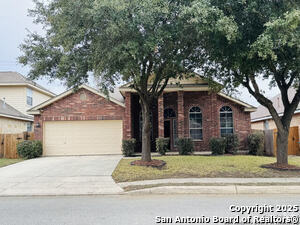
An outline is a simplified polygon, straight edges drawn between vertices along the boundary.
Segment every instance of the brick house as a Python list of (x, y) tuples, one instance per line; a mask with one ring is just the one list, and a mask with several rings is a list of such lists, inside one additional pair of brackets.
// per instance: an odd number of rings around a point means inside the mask
[[(106, 98), (106, 96), (96, 90), (85, 85), (81, 86), (76, 92), (70, 90), (47, 101), (31, 109), (29, 113), (34, 115), (35, 137), (43, 142), (44, 148), (44, 155), (82, 155), (105, 154), (121, 154), (121, 140), (133, 138), (137, 139), (137, 152), (140, 152), (142, 123), (141, 116), (141, 110), (137, 93), (127, 85), (118, 88), (122, 96)], [(257, 108), (221, 93), (211, 92), (207, 83), (199, 78), (192, 78), (182, 81), (180, 86), (170, 83), (166, 88), (163, 94), (152, 106), (151, 118), (152, 122), (151, 138), (153, 152), (155, 148), (155, 138), (160, 137), (170, 137), (170, 149), (176, 152), (176, 138), (185, 137), (193, 138), (196, 151), (207, 151), (210, 138), (224, 135), (228, 133), (237, 133), (242, 143), (242, 147), (246, 149), (246, 137), (251, 132), (250, 115)]]

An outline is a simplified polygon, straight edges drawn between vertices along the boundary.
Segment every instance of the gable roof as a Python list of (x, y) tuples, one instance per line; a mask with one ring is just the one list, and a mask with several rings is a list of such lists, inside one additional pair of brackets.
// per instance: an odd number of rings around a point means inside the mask
[[(28, 114), (35, 115), (41, 114), (40, 113), (40, 109), (41, 109), (63, 98), (74, 93), (74, 88), (66, 91), (61, 94), (46, 101), (28, 110)], [(106, 95), (100, 92), (93, 88), (86, 85), (82, 85), (78, 87), (78, 91), (80, 89), (85, 89), (91, 92), (104, 98), (108, 99)], [(109, 97), (109, 100), (123, 107), (125, 107), (125, 104), (122, 102), (112, 97)]]
[(254, 112), (258, 109), (257, 108), (253, 106), (238, 99), (225, 94), (226, 93), (220, 92), (216, 93), (220, 96), (225, 98), (240, 105), (245, 107), (244, 111), (247, 112)]
[(19, 73), (15, 72), (7, 71), (9, 72), (0, 72), (0, 86), (15, 86), (24, 85), (30, 87), (39, 91), (47, 95), (52, 97), (57, 95), (46, 89), (40, 85), (28, 79)]
[[(196, 72), (196, 76), (190, 77), (186, 79), (181, 79), (181, 80), (173, 78), (169, 80), (168, 84), (164, 90), (164, 92), (185, 91), (211, 91), (211, 89), (208, 82), (200, 75), (199, 76)], [(252, 112), (256, 111), (257, 108), (238, 99), (230, 96), (222, 92), (217, 92), (218, 95), (236, 103), (246, 108), (243, 110), (247, 112)], [(129, 86), (133, 83), (127, 83), (119, 88), (120, 92), (134, 92), (136, 91)], [(222, 85), (218, 83), (213, 81), (216, 85), (220, 85), (221, 86)]]
[(22, 113), (8, 104), (2, 100), (0, 100), (0, 117), (4, 117), (9, 118), (20, 120), (29, 121), (33, 121), (33, 117), (32, 116), (28, 116)]
[[(270, 114), (270, 113), (267, 108), (261, 105), (257, 108), (257, 111), (252, 113), (251, 114), (251, 121), (254, 122), (260, 121), (268, 119), (271, 119), (272, 117)], [(279, 116), (283, 115), (284, 110), (284, 106), (282, 101), (281, 94), (279, 94), (270, 99), (272, 102)], [(292, 99), (296, 93), (296, 89), (292, 88), (291, 87), (288, 91), (288, 97), (291, 102)], [(300, 113), (300, 104), (299, 104), (295, 112), (296, 113)]]

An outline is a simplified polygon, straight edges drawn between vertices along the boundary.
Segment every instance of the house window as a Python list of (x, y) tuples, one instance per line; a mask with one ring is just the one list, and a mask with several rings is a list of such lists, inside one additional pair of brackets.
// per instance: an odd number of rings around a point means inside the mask
[(266, 120), (264, 122), (264, 130), (268, 130), (269, 128), (269, 122), (270, 121)]
[(192, 107), (189, 112), (189, 121), (190, 137), (195, 140), (201, 140), (203, 139), (202, 122), (202, 113), (200, 108), (198, 107)]
[(220, 126), (221, 136), (224, 137), (229, 134), (233, 134), (234, 129), (233, 128), (233, 113), (232, 109), (228, 106), (225, 106), (220, 109)]
[(32, 89), (27, 88), (27, 100), (26, 101), (28, 106), (32, 106), (33, 104), (33, 93)]
[(27, 125), (27, 132), (32, 132), (32, 122), (28, 122)]

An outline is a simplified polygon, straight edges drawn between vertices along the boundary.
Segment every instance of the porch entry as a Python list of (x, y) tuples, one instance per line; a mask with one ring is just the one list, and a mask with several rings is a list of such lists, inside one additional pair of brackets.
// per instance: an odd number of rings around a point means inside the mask
[(169, 147), (169, 148), (172, 152), (174, 150), (176, 146), (177, 134), (177, 121), (176, 114), (174, 110), (170, 108), (168, 108), (164, 110), (164, 137), (166, 138), (170, 138)]

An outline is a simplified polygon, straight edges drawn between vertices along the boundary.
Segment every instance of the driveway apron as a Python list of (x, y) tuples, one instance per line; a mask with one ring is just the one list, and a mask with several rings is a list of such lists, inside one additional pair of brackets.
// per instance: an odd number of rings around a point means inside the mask
[(114, 170), (121, 158), (119, 155), (107, 155), (105, 156), (79, 156), (57, 157), (46, 157), (28, 160), (15, 164), (6, 167), (0, 168), (0, 196), (28, 196), (51, 195), (59, 196), (60, 195), (87, 195), (110, 194), (119, 194), (123, 192), (123, 189), (115, 183), (111, 176)]

